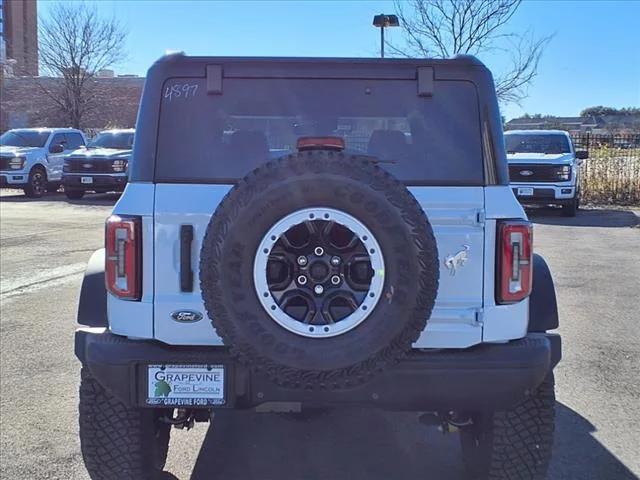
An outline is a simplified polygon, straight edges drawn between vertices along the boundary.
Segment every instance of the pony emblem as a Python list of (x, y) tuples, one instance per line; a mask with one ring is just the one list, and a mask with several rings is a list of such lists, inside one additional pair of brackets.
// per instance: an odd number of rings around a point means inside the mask
[(465, 244), (462, 250), (453, 255), (449, 255), (445, 258), (444, 263), (445, 267), (448, 269), (451, 276), (455, 275), (458, 268), (464, 266), (468, 258), (468, 253), (470, 249), (470, 246)]

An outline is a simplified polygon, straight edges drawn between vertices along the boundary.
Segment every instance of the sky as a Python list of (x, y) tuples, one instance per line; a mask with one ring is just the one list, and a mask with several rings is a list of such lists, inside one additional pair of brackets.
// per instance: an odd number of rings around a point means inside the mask
[[(129, 33), (126, 42), (127, 60), (115, 67), (116, 73), (145, 75), (147, 68), (169, 49), (183, 51), (188, 55), (253, 56), (284, 56), (375, 57), (379, 55), (379, 30), (371, 25), (374, 14), (395, 12), (392, 1), (337, 1), (267, 1), (87, 0), (96, 5), (100, 14), (106, 17), (114, 16), (123, 23)], [(640, 107), (640, 0), (605, 1), (525, 0), (504, 31), (518, 33), (530, 31), (539, 36), (554, 35), (540, 62), (537, 76), (528, 91), (529, 96), (519, 104), (504, 105), (501, 112), (508, 120), (529, 112), (565, 116), (577, 115), (586, 107), (597, 105), (617, 107)], [(505, 66), (508, 52), (478, 56), (498, 75)], [(38, 0), (39, 15), (44, 16), (58, 0)], [(395, 41), (401, 41), (401, 29), (390, 29), (389, 33)]]

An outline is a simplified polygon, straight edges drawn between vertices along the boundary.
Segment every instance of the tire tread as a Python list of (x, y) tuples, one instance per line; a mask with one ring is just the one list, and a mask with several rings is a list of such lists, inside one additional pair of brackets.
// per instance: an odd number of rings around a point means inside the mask
[(166, 458), (168, 443), (161, 454), (160, 465), (156, 465), (157, 459), (153, 458), (153, 446), (149, 444), (150, 438), (149, 424), (144, 417), (152, 412), (141, 409), (128, 407), (106, 391), (89, 373), (85, 366), (81, 371), (79, 418), (81, 449), (84, 462), (92, 480), (149, 480), (157, 478)]
[[(208, 314), (217, 333), (224, 341), (238, 361), (264, 373), (277, 384), (285, 387), (311, 389), (333, 389), (346, 388), (366, 382), (379, 372), (402, 359), (422, 332), (433, 307), (438, 288), (438, 263), (437, 244), (430, 224), (417, 200), (401, 183), (369, 157), (330, 152), (315, 151), (296, 153), (264, 164), (254, 170), (236, 184), (221, 201), (205, 234), (201, 256), (201, 288)], [(221, 292), (212, 292), (211, 286), (222, 276), (220, 260), (223, 245), (231, 224), (245, 206), (251, 203), (253, 198), (277, 182), (297, 174), (320, 173), (330, 171), (334, 164), (339, 164), (340, 171), (350, 179), (367, 183), (368, 187), (384, 194), (386, 201), (392, 204), (402, 212), (402, 217), (411, 232), (411, 238), (420, 253), (415, 260), (420, 266), (422, 272), (436, 272), (436, 276), (424, 274), (419, 277), (420, 292), (410, 317), (401, 333), (389, 341), (388, 345), (365, 360), (352, 366), (334, 370), (304, 370), (287, 367), (258, 354), (249, 344), (240, 341)]]
[(546, 476), (552, 452), (555, 420), (555, 399), (553, 378), (544, 381), (533, 395), (509, 410), (495, 412), (490, 421), (486, 422), (486, 437), (482, 441), (478, 451), (474, 452), (476, 459), (465, 457), (465, 462), (473, 478), (488, 480), (543, 480)]

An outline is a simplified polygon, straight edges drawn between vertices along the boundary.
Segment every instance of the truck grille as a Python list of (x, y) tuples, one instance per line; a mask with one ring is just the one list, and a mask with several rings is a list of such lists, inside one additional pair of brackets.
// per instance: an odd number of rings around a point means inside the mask
[(0, 156), (0, 170), (9, 170), (9, 162), (12, 157), (13, 159), (13, 156)]
[(509, 164), (509, 176), (511, 182), (552, 182), (567, 181), (571, 179), (571, 169), (569, 169), (569, 174), (568, 178), (563, 176), (563, 168), (566, 166), (550, 165), (524, 164)]
[(112, 165), (112, 161), (108, 160), (97, 160), (93, 159), (89, 160), (85, 158), (67, 158), (65, 162), (64, 171), (68, 173), (113, 173)]

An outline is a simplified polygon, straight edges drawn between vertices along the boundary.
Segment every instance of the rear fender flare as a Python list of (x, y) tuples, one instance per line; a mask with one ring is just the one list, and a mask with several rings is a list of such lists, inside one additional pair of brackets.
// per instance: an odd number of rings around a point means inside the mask
[(553, 279), (549, 268), (543, 257), (537, 254), (533, 254), (533, 275), (532, 290), (529, 300), (529, 317), (528, 332), (545, 332), (559, 327), (559, 321), (556, 296)]
[(107, 308), (107, 293), (105, 285), (105, 249), (103, 248), (94, 252), (89, 260), (82, 283), (80, 294), (77, 318), (77, 322), (82, 325), (93, 327), (108, 327)]

